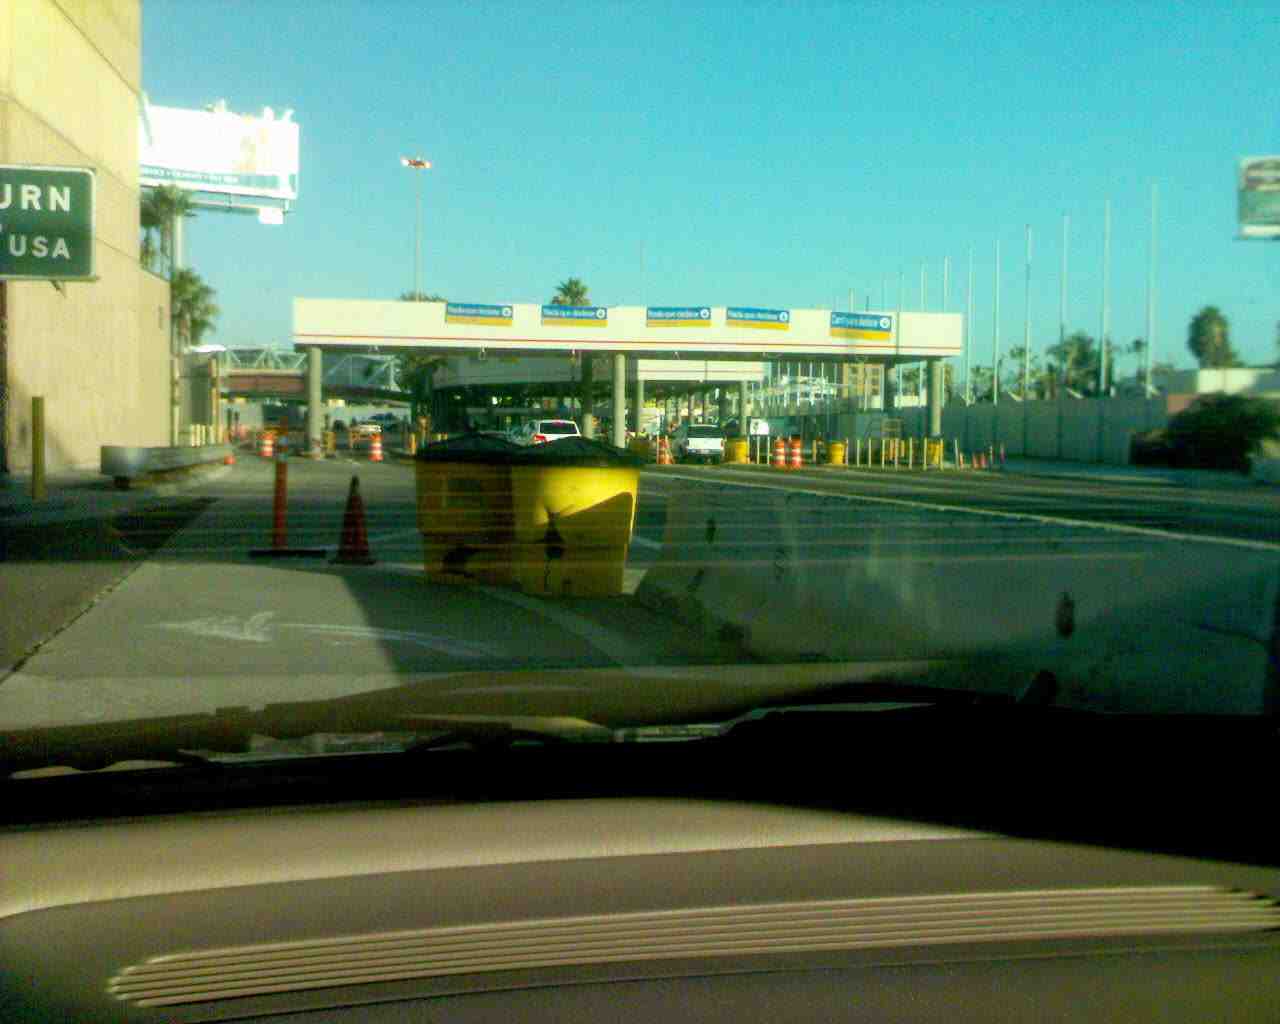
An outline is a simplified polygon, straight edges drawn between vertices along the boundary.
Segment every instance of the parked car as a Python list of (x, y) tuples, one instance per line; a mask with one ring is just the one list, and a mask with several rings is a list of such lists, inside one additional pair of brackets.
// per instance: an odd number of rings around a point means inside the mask
[(672, 444), (673, 454), (676, 460), (681, 462), (696, 461), (720, 463), (724, 454), (724, 432), (720, 426), (712, 424), (683, 424), (676, 430)]
[(382, 433), (382, 428), (380, 424), (367, 419), (366, 421), (353, 421), (349, 431), (350, 435), (353, 440), (360, 438), (368, 438)]
[(572, 420), (562, 419), (533, 420), (525, 425), (520, 436), (519, 443), (529, 445), (545, 443), (567, 437), (581, 436), (577, 423)]

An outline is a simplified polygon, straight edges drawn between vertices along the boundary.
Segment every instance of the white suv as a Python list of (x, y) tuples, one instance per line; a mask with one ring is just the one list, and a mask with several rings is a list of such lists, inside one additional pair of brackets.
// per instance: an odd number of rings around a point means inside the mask
[(520, 443), (526, 445), (534, 445), (548, 442), (567, 437), (580, 436), (579, 428), (575, 421), (562, 419), (532, 421), (525, 425), (521, 434)]

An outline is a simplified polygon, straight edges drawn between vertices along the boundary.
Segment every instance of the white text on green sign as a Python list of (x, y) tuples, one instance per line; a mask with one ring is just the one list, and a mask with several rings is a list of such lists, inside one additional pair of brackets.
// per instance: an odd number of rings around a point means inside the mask
[(93, 277), (94, 171), (87, 169), (3, 164), (0, 168), (0, 278), (51, 280), (89, 279)]

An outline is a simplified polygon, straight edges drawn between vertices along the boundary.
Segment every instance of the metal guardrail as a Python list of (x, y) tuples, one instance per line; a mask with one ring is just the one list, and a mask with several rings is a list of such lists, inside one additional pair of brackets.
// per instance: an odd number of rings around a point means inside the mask
[(103, 445), (100, 450), (100, 473), (112, 477), (118, 485), (127, 487), (132, 481), (153, 475), (209, 464), (222, 463), (233, 454), (232, 446), (224, 444), (193, 447), (138, 447)]

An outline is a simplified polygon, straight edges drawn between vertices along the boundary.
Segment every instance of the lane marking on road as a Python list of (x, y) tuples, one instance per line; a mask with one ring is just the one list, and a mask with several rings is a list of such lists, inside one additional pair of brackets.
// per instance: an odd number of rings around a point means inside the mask
[(493, 657), (498, 652), (488, 645), (465, 642), (441, 635), (364, 626), (290, 622), (273, 622), (276, 612), (266, 611), (243, 618), (232, 615), (214, 615), (184, 622), (158, 623), (151, 627), (207, 638), (266, 644), (277, 640), (275, 630), (290, 630), (330, 638), (335, 642), (346, 640), (365, 640), (408, 644), (429, 649), (435, 652), (461, 658)]
[(662, 475), (668, 479), (679, 479), (691, 482), (712, 485), (719, 483), (729, 486), (760, 489), (827, 498), (837, 498), (853, 502), (865, 502), (899, 507), (1010, 520), (1018, 520), (1139, 535), (1168, 540), (1208, 543), (1275, 553), (1280, 551), (1280, 543), (1174, 532), (1169, 530), (1030, 513), (966, 507), (926, 501), (808, 488), (803, 488), (745, 480), (733, 470), (722, 470), (713, 478), (668, 471)]

